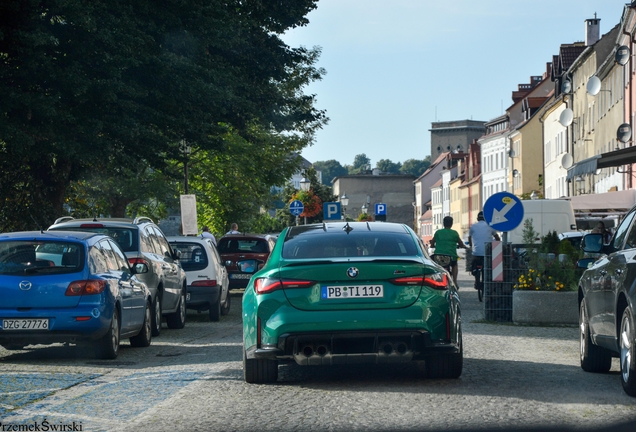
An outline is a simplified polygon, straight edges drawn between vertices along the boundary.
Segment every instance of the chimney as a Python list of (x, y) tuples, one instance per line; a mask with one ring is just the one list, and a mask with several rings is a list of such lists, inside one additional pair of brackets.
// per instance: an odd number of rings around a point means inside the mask
[(596, 17), (596, 12), (594, 18), (585, 20), (586, 29), (585, 38), (585, 45), (588, 46), (594, 45), (600, 38), (600, 19)]

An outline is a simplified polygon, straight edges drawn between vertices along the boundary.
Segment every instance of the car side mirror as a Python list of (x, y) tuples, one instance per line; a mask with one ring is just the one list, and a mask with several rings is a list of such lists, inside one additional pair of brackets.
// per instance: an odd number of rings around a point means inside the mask
[(591, 265), (597, 260), (594, 258), (583, 258), (578, 260), (576, 264), (577, 268), (584, 269), (591, 267)]
[(173, 250), (172, 253), (172, 257), (169, 252), (166, 252), (166, 255), (170, 258), (174, 259), (175, 260), (179, 260), (181, 257), (181, 251), (179, 250)]
[(592, 233), (584, 236), (581, 242), (581, 248), (584, 252), (593, 253), (600, 253), (603, 249), (604, 244), (603, 239), (603, 235), (599, 233)]
[(149, 269), (147, 264), (145, 263), (136, 263), (132, 268), (133, 275), (134, 274), (139, 274), (148, 273)]

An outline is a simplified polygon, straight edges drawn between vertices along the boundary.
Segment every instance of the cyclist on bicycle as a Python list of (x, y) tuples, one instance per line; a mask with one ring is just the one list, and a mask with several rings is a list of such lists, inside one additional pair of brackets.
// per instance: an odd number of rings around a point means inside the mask
[[(482, 211), (479, 211), (477, 218), (478, 222), (470, 227), (468, 242), (472, 249), (472, 259), (471, 272), (477, 278), (478, 276), (475, 272), (479, 265), (483, 266), (485, 254), (485, 244), (494, 240), (499, 241), (500, 239), (499, 234), (486, 222)], [(478, 289), (477, 284), (475, 284), (475, 289)]]
[(453, 219), (450, 215), (443, 218), (443, 224), (444, 228), (436, 231), (433, 237), (430, 241), (431, 246), (435, 249), (435, 254), (451, 256), (451, 261), (450, 265), (452, 277), (456, 286), (457, 284), (458, 269), (457, 262), (458, 257), (456, 249), (458, 248), (469, 249), (460, 238), (458, 233), (451, 228), (453, 224)]

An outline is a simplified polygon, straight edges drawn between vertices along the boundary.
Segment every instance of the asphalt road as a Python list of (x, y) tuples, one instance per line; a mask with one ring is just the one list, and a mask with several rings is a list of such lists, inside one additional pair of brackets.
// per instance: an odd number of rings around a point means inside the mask
[(116, 361), (98, 361), (76, 347), (39, 347), (26, 351), (9, 352), (0, 348), (0, 430), (36, 425), (42, 430), (72, 430), (95, 431), (129, 430), (154, 432), (182, 430), (237, 431), (462, 430), (487, 428), (496, 430), (563, 428), (574, 430), (616, 430), (618, 425), (634, 421), (623, 430), (636, 431), (636, 399), (625, 395), (621, 388), (616, 359), (609, 374), (591, 374), (583, 372), (579, 365), (578, 327), (537, 327), (485, 322), (470, 275), (460, 270), (460, 292), (463, 313), (465, 354), (463, 375), (457, 380), (429, 380), (424, 377), (422, 364), (336, 367), (302, 367), (292, 364), (279, 366), (279, 381), (274, 385), (247, 385), (242, 378), (242, 362), (240, 292), (233, 292), (231, 312), (217, 323), (208, 323), (206, 314), (189, 313), (186, 328), (181, 330), (164, 329), (148, 348), (131, 348), (125, 342)]

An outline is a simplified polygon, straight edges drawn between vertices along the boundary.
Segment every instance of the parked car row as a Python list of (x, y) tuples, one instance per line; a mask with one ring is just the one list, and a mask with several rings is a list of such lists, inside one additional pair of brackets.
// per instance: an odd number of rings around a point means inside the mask
[[(186, 308), (208, 312), (212, 322), (229, 313), (231, 304), (229, 272), (211, 239), (196, 237), (167, 237), (151, 219), (144, 217), (133, 219), (102, 218), (82, 219), (64, 217), (55, 221), (47, 231), (8, 233), (0, 236), (0, 345), (12, 351), (33, 344), (67, 343), (93, 346), (97, 357), (108, 359), (117, 358), (121, 338), (129, 338), (132, 346), (149, 346), (152, 338), (160, 335), (163, 318), (170, 329), (182, 329), (186, 323)], [(245, 282), (268, 258), (271, 243), (265, 240), (265, 247), (256, 254), (250, 264), (241, 259), (232, 269), (232, 274), (240, 275), (236, 280)], [(261, 245), (249, 235), (243, 239), (240, 235), (232, 237), (242, 245)], [(222, 237), (224, 244), (230, 243)]]

